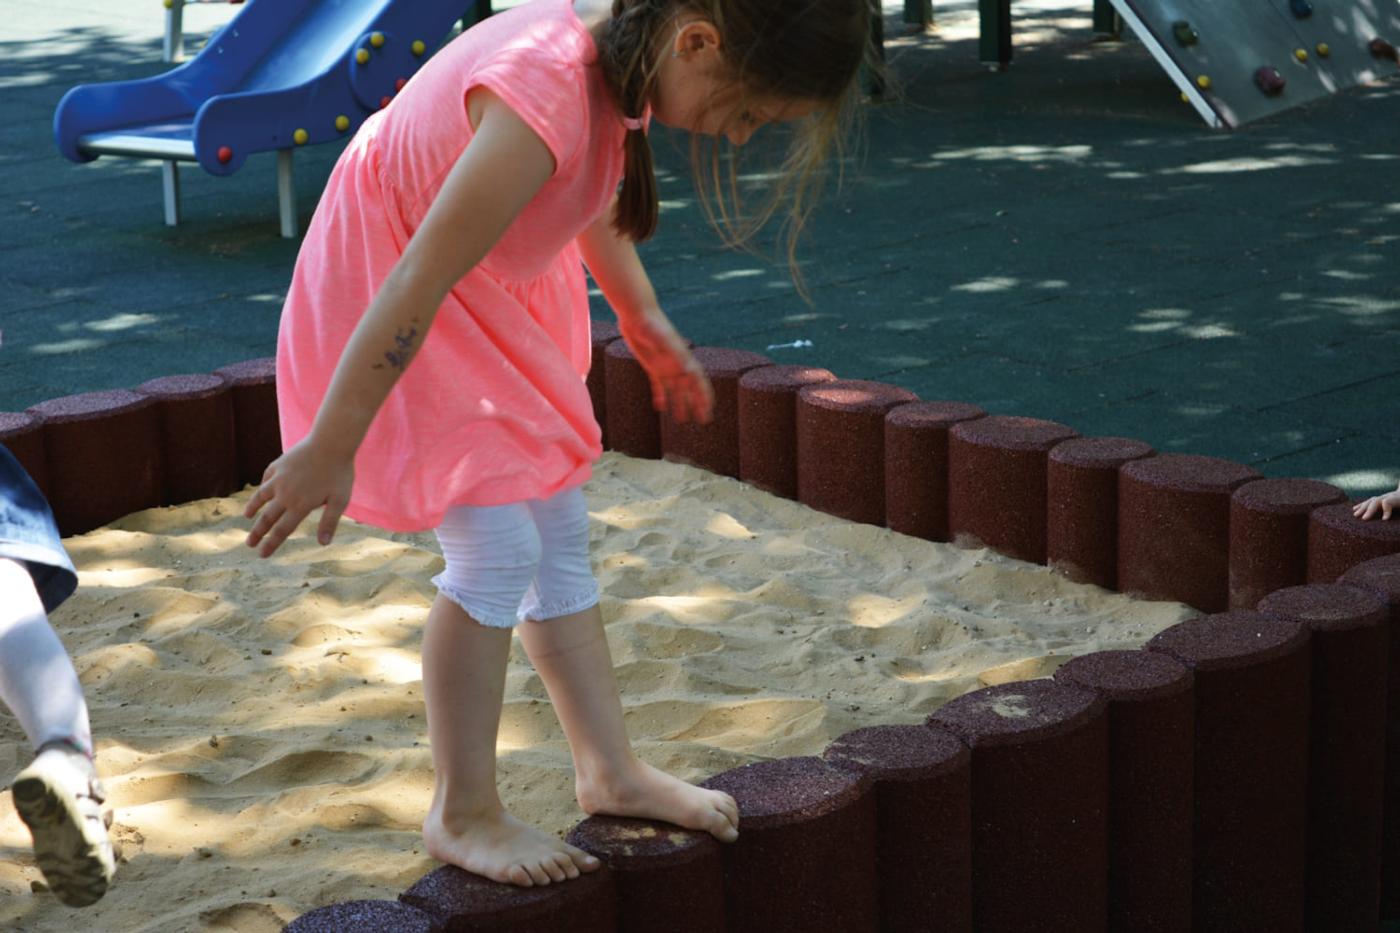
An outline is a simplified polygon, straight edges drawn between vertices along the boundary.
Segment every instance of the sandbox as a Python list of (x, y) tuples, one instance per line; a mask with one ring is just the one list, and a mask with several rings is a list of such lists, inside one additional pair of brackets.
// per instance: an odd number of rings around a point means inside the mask
[[(591, 385), (605, 432), (656, 438), (652, 453), (740, 476), (607, 454), (589, 488), (595, 559), (632, 738), (645, 759), (690, 779), (732, 788), (754, 830), (738, 847), (705, 848), (665, 825), (579, 831), (609, 863), (607, 875), (569, 893), (567, 884), (525, 894), (432, 866), (416, 835), (431, 787), (416, 649), (438, 559), (431, 539), (349, 526), (329, 549), (300, 536), (264, 564), (242, 549), (241, 499), (213, 486), (201, 502), (130, 514), (128, 482), (117, 514), (100, 488), (65, 489), (63, 444), (144, 464), (155, 507), (169, 499), (167, 476), (199, 488), (180, 434), (166, 429), (159, 449), (123, 448), (125, 440), (179, 421), (178, 405), (201, 403), (234, 437), (208, 474), (243, 476), (270, 455), (271, 369), (254, 360), (219, 389), (58, 401), (53, 416), (0, 416), (0, 434), (49, 491), (83, 576), (79, 595), (54, 618), (83, 674), (127, 864), (95, 916), (117, 929), (216, 928), (314, 928), (328, 904), (405, 896), (406, 906), (344, 905), (392, 928), (550, 929), (559, 917), (586, 915), (606, 929), (641, 929), (636, 884), (653, 885), (656, 901), (680, 904), (701, 877), (722, 894), (726, 912), (688, 910), (679, 929), (741, 929), (763, 900), (766, 929), (811, 929), (811, 916), (842, 916), (843, 929), (1017, 929), (1026, 919), (1004, 909), (1012, 888), (1040, 865), (1073, 863), (1079, 885), (1035, 888), (1038, 929), (1223, 927), (1266, 917), (1270, 929), (1302, 929), (1305, 917), (1345, 915), (1360, 924), (1394, 914), (1398, 892), (1382, 889), (1382, 864), (1395, 876), (1399, 819), (1381, 810), (1381, 782), (1395, 780), (1397, 747), (1396, 665), (1370, 665), (1366, 683), (1319, 693), (1355, 650), (1395, 643), (1400, 527), (1347, 521), (1327, 490), (1272, 489), (1249, 468), (1211, 458), (1155, 454), (1139, 442), (1080, 439), (1071, 427), (913, 400), (896, 387), (834, 381), (834, 374), (773, 372), (711, 352), (726, 403), (714, 434), (664, 429), (599, 323)], [(512, 657), (499, 753), (503, 798), (519, 814), (562, 835), (577, 823), (567, 752), (540, 685), (518, 648)], [(922, 915), (909, 917), (875, 870), (883, 854), (918, 846), (894, 830), (919, 824), (920, 802), (947, 817), (929, 850), (966, 869), (940, 874)], [(788, 848), (798, 865), (824, 852), (855, 860), (843, 877), (790, 907), (745, 872)], [(1365, 812), (1325, 812), (1304, 791), (1337, 756), (1364, 764)], [(1246, 798), (1230, 774), (1269, 774), (1275, 788), (1245, 814), (1272, 842), (1202, 819)], [(1377, 837), (1341, 862), (1309, 847), (1305, 826), (1335, 820)], [(68, 929), (72, 918), (44, 895), (6, 899), (4, 920), (31, 929)], [(20, 895), (38, 873), (25, 862), (23, 829), (4, 802), (0, 842), (15, 855), (0, 884)], [(837, 513), (917, 526), (929, 541), (829, 515), (741, 482), (753, 470), (765, 486)], [(1284, 595), (1258, 600), (1261, 552), (1291, 554)], [(1143, 774), (1172, 775), (1174, 820), (1132, 794)], [(1157, 832), (1155, 885), (1123, 841)], [(924, 758), (905, 760), (921, 744), (883, 735), (882, 727), (939, 737)], [(1151, 602), (1071, 581), (1109, 576)], [(1305, 516), (1288, 522), (1230, 521), (1234, 511)], [(879, 446), (879, 421), (898, 426), (893, 457)], [(1307, 884), (1308, 872), (1349, 880), (1342, 889)], [(620, 837), (672, 840), (662, 846), (616, 848)], [(992, 548), (1049, 561), (1054, 569), (1009, 559)], [(11, 723), (2, 741), (23, 759), (18, 732)], [(1265, 705), (1297, 714), (1250, 717)], [(993, 826), (990, 812), (1021, 814)], [(1073, 656), (1078, 667), (1048, 681)]]

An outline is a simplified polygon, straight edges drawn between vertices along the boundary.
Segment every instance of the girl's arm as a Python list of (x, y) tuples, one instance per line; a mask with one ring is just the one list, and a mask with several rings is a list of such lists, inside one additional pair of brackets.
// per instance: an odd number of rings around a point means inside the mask
[(580, 251), (591, 274), (616, 314), (624, 338), (647, 372), (651, 383), (654, 409), (669, 412), (676, 421), (682, 423), (693, 419), (705, 424), (711, 420), (713, 393), (708, 378), (662, 310), (632, 241), (617, 233), (612, 224), (613, 209), (608, 209), (579, 238)]
[(354, 456), (377, 412), (426, 337), (438, 309), (451, 288), (481, 260), (556, 169), (548, 146), (507, 106), (487, 89), (477, 88), (466, 101), (476, 134), (455, 163), (422, 223), (353, 332), (341, 356), (309, 435), (270, 465), (244, 513), (249, 519), (264, 509), (247, 538), (249, 547), (261, 543), (260, 556), (268, 557), (312, 510), (325, 504), (317, 539), (328, 544), (351, 495)]

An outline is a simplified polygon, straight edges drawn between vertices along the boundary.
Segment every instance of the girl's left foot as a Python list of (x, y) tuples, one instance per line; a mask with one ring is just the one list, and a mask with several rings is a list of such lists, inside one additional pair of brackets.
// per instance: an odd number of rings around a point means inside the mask
[(665, 821), (690, 829), (709, 832), (722, 842), (732, 842), (738, 838), (739, 813), (737, 803), (728, 794), (695, 786), (635, 759), (626, 771), (598, 779), (579, 778), (576, 785), (577, 799), (582, 809), (589, 814), (635, 817)]

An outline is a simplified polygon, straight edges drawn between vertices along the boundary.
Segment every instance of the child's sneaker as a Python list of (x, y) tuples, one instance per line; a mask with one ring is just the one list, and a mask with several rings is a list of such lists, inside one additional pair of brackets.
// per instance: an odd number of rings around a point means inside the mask
[(51, 890), (62, 903), (73, 908), (93, 904), (103, 896), (115, 872), (114, 857), (102, 808), (106, 796), (90, 759), (65, 743), (49, 743), (42, 747), (32, 764), (16, 777), (11, 789), (16, 809), (33, 834), (35, 857)]

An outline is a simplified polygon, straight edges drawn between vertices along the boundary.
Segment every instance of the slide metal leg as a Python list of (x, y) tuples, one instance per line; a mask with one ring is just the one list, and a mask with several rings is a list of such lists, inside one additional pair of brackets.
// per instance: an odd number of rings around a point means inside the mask
[(165, 222), (167, 226), (178, 226), (180, 211), (180, 195), (178, 162), (173, 161), (162, 161), (162, 184)]
[(183, 58), (183, 44), (182, 25), (184, 0), (170, 0), (166, 13), (166, 26), (163, 45), (163, 60), (168, 63), (176, 62)]
[(277, 179), (280, 227), (282, 238), (295, 238), (298, 234), (298, 229), (293, 172), (293, 153), (289, 148), (277, 151)]
[(1093, 32), (1098, 35), (1106, 35), (1115, 38), (1121, 38), (1122, 28), (1122, 19), (1114, 8), (1109, 0), (1094, 0), (1093, 11)]
[(1011, 43), (1010, 0), (979, 0), (979, 51), (980, 59), (984, 64), (996, 66), (1003, 70), (1009, 65), (1012, 56)]

